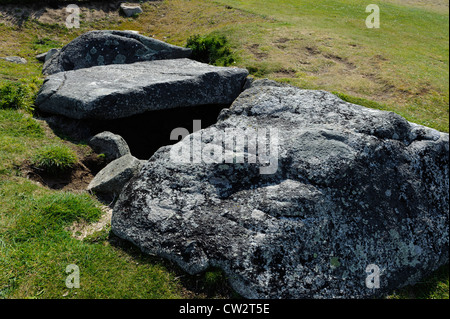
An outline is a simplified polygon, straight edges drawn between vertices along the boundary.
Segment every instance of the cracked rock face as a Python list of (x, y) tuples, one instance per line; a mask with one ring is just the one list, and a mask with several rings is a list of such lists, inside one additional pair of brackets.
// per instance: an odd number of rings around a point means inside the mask
[[(123, 190), (113, 212), (112, 229), (115, 234), (134, 243), (147, 253), (170, 259), (191, 274), (202, 272), (211, 266), (223, 268), (236, 292), (247, 298), (364, 298), (382, 295), (405, 285), (417, 283), (420, 279), (449, 261), (449, 186), (448, 177), (449, 139), (447, 134), (414, 124), (393, 113), (369, 109), (342, 101), (331, 93), (257, 83), (243, 92), (230, 108), (223, 111), (215, 125), (192, 134), (173, 146), (160, 148)], [(246, 146), (240, 153), (232, 154), (218, 132), (245, 128), (251, 137), (251, 129), (264, 132), (271, 145), (278, 144), (277, 148), (270, 149), (277, 158), (273, 172), (261, 172), (267, 161), (250, 161), (255, 153), (251, 138), (247, 139)], [(195, 161), (195, 141), (199, 141), (204, 154), (201, 161)], [(181, 155), (184, 146), (191, 146), (193, 151), (187, 162)], [(222, 159), (231, 158), (229, 163), (210, 159), (223, 151)], [(243, 153), (245, 163), (237, 163)], [(270, 140), (272, 134), (279, 138)]]
[(239, 68), (217, 67), (187, 59), (173, 59), (113, 65), (99, 66), (54, 74), (46, 78), (36, 100), (37, 107), (42, 111), (75, 119), (94, 119), (107, 120), (123, 118), (149, 111), (201, 105), (220, 104), (231, 104), (241, 92), (249, 72)]
[(176, 46), (151, 38), (127, 31), (100, 30), (102, 31), (90, 31), (78, 37), (67, 45), (60, 51), (52, 56), (43, 66), (43, 75), (50, 75), (60, 72), (74, 70), (96, 66), (114, 64), (126, 64), (138, 62), (166, 59), (188, 58), (192, 53), (191, 49)]

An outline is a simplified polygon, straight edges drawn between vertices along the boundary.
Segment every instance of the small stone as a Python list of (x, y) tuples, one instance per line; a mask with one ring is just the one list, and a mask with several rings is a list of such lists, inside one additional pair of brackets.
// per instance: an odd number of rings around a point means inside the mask
[(45, 58), (47, 54), (47, 52), (43, 52), (45, 53), (42, 53), (36, 56), (36, 59), (41, 62), (45, 62)]
[(143, 13), (143, 12), (142, 8), (138, 5), (129, 5), (122, 3), (120, 6), (120, 8), (124, 14), (128, 17), (134, 16), (134, 15)]
[(103, 194), (120, 194), (120, 193), (127, 182), (137, 173), (141, 166), (141, 162), (130, 154), (118, 158), (109, 164), (102, 170), (97, 174), (88, 186), (87, 190)]
[(6, 60), (6, 61), (19, 64), (27, 64), (27, 60), (21, 57), (15, 56), (10, 56), (6, 57), (0, 57), (0, 59)]
[(103, 132), (96, 135), (89, 140), (89, 144), (97, 154), (104, 154), (107, 161), (110, 162), (121, 157), (125, 155), (130, 154), (130, 150), (128, 145), (124, 139), (120, 135), (114, 134), (110, 132)]
[(54, 54), (59, 52), (60, 50), (61, 49), (53, 48), (48, 51), (44, 53), (37, 55), (36, 58), (38, 60), (41, 62), (45, 62), (49, 60)]

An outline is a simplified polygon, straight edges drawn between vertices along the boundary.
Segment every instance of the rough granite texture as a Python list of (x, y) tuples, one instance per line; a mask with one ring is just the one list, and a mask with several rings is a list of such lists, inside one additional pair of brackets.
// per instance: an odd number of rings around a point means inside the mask
[(47, 77), (39, 92), (36, 102), (37, 107), (42, 111), (66, 116), (75, 119), (98, 119), (105, 120), (122, 118), (150, 111), (181, 107), (216, 104), (231, 104), (242, 91), (245, 82), (249, 72), (245, 69), (226, 67), (217, 67), (187, 59), (174, 59), (143, 62), (128, 64), (100, 66), (58, 73)]
[(60, 72), (103, 65), (116, 64), (126, 64), (138, 62), (165, 59), (189, 58), (192, 53), (191, 49), (176, 46), (151, 38), (128, 31), (101, 30), (99, 31), (90, 31), (78, 37), (64, 47), (57, 53), (52, 56), (43, 66), (43, 75), (50, 75)]
[[(181, 164), (171, 157), (171, 146), (160, 148), (123, 190), (113, 211), (112, 230), (115, 234), (134, 243), (146, 253), (170, 259), (191, 274), (199, 273), (211, 266), (222, 267), (236, 291), (246, 298), (365, 298), (383, 295), (405, 285), (416, 283), (438, 267), (449, 262), (449, 135), (432, 129), (414, 124), (393, 113), (370, 109), (344, 102), (331, 93), (287, 87), (276, 87), (266, 83), (259, 86), (257, 82), (239, 96), (230, 109), (223, 110), (216, 125), (192, 134), (174, 146), (189, 142), (192, 137), (227, 128), (277, 128), (279, 137), (278, 170), (273, 174), (260, 175), (260, 164), (192, 163)], [(366, 267), (373, 264), (380, 268), (380, 288), (367, 288), (366, 283)], [(223, 143), (206, 138), (202, 142), (202, 147), (217, 145), (223, 150)]]

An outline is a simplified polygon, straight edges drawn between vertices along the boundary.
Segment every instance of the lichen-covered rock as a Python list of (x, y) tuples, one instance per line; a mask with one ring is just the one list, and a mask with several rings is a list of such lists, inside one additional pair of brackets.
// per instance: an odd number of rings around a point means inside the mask
[[(212, 266), (223, 268), (236, 292), (247, 298), (364, 298), (383, 295), (405, 285), (414, 283), (449, 261), (449, 135), (432, 129), (414, 124), (393, 113), (370, 109), (344, 102), (331, 93), (257, 83), (242, 93), (232, 106), (221, 113), (217, 124), (192, 134), (173, 146), (163, 147), (145, 164), (138, 174), (123, 190), (113, 212), (112, 231), (117, 235), (134, 243), (147, 253), (170, 259), (192, 274), (201, 272)], [(237, 128), (246, 129), (248, 138), (254, 129), (261, 133), (264, 154), (254, 153), (253, 138), (246, 139), (246, 147), (233, 154), (220, 132), (232, 132)], [(262, 172), (269, 157), (275, 169), (270, 172)], [(263, 156), (264, 161), (254, 161), (254, 155)], [(183, 158), (183, 151), (190, 150), (192, 155)], [(218, 154), (232, 161), (220, 161)], [(201, 160), (196, 159), (201, 148)]]
[(128, 31), (101, 30), (99, 31), (90, 31), (80, 36), (65, 46), (58, 52), (51, 57), (43, 66), (43, 75), (50, 75), (60, 72), (88, 68), (94, 66), (114, 64), (125, 64), (146, 61), (165, 59), (187, 58), (191, 56), (193, 50), (186, 48), (179, 47), (164, 42)]
[(201, 105), (220, 104), (231, 104), (242, 91), (248, 73), (245, 69), (226, 67), (218, 67), (198, 62), (188, 59), (172, 59), (124, 64), (99, 66), (54, 74), (46, 78), (36, 100), (36, 106), (43, 112), (62, 115), (75, 119), (95, 119), (106, 120), (123, 118), (149, 111)]

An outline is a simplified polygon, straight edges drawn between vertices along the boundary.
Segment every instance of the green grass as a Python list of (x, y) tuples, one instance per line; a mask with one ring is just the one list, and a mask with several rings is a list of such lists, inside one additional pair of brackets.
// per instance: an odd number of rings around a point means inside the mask
[[(234, 26), (228, 30), (231, 38), (243, 51), (245, 63), (256, 69), (256, 74), (286, 81), (292, 84), (307, 88), (317, 88), (334, 91), (384, 104), (392, 111), (400, 113), (409, 120), (448, 132), (449, 105), (449, 48), (448, 44), (449, 30), (448, 12), (435, 12), (408, 6), (379, 1), (381, 25), (379, 29), (368, 29), (365, 25), (367, 1), (358, 0), (333, 0), (309, 1), (287, 0), (266, 0), (262, 6), (258, 0), (218, 0), (216, 1), (253, 14), (260, 15), (278, 22), (271, 25), (263, 24), (253, 28)], [(295, 71), (287, 76), (276, 69), (264, 71), (268, 65), (278, 65)]]
[[(33, 4), (37, 3), (44, 4), (58, 4), (75, 3), (92, 2), (92, 0), (37, 0), (39, 1), (33, 0), (0, 0), (0, 4)], [(97, 2), (108, 2), (111, 0), (94, 0)]]
[(12, 175), (16, 175), (16, 171), (23, 161), (24, 161), (33, 154), (33, 149), (44, 143), (45, 134), (41, 124), (34, 119), (28, 114), (18, 110), (9, 109), (1, 110), (0, 108), (0, 178), (7, 178)]
[(447, 265), (441, 267), (431, 275), (427, 277), (422, 279), (419, 283), (414, 286), (409, 286), (402, 289), (393, 293), (389, 298), (392, 299), (449, 299), (449, 266)]
[(26, 111), (31, 113), (34, 109), (34, 102), (36, 95), (41, 84), (39, 80), (33, 77), (29, 83), (13, 82), (8, 81), (1, 85), (0, 86), (0, 109), (22, 109)]
[[(180, 297), (180, 288), (173, 276), (161, 263), (152, 262), (150, 258), (141, 255), (132, 257), (124, 250), (108, 244), (104, 241), (81, 241), (73, 238), (66, 228), (76, 221), (92, 222), (97, 220), (102, 213), (96, 200), (89, 195), (47, 191), (30, 182), (1, 181), (0, 186), (0, 197), (9, 201), (0, 207), (0, 297), (7, 298), (166, 298)], [(65, 286), (66, 266), (75, 263), (80, 269), (80, 288), (71, 290)]]
[(192, 49), (192, 56), (191, 58), (200, 62), (206, 63), (218, 66), (229, 66), (233, 64), (236, 60), (230, 47), (227, 39), (225, 36), (221, 35), (210, 34), (205, 36), (195, 35), (189, 38), (187, 41), (186, 47)]
[(49, 145), (41, 148), (36, 152), (31, 161), (31, 164), (37, 168), (45, 172), (56, 175), (62, 173), (71, 169), (78, 161), (77, 157), (74, 151), (67, 146), (57, 145)]
[[(169, 0), (142, 4), (144, 13), (134, 18), (104, 18), (92, 22), (81, 20), (81, 29), (66, 29), (63, 23), (48, 23), (27, 19), (16, 25), (0, 22), (0, 56), (21, 56), (29, 61), (24, 65), (14, 64), (0, 59), (0, 113), (0, 298), (169, 298), (235, 296), (227, 287), (225, 274), (214, 268), (199, 276), (188, 276), (168, 262), (144, 255), (134, 247), (117, 239), (106, 229), (83, 240), (74, 239), (67, 229), (73, 222), (95, 222), (100, 216), (99, 201), (84, 192), (72, 193), (50, 190), (23, 177), (21, 167), (33, 158), (39, 150), (54, 145), (78, 151), (82, 147), (54, 135), (46, 125), (31, 116), (33, 99), (43, 80), (41, 73), (42, 65), (34, 57), (52, 48), (61, 47), (86, 31), (97, 29), (139, 30), (142, 34), (182, 46), (187, 45), (189, 38), (199, 35), (198, 40), (227, 38), (225, 54), (233, 59), (216, 63), (246, 67), (254, 77), (266, 77), (303, 88), (328, 90), (347, 101), (369, 107), (396, 112), (411, 121), (448, 132), (449, 103), (448, 76), (448, 13), (440, 9), (399, 4), (396, 0), (378, 1), (381, 11), (381, 28), (376, 30), (365, 28), (365, 7), (368, 3), (361, 0), (265, 0), (263, 5), (257, 0)], [(448, 298), (448, 264), (417, 285), (394, 292), (390, 298)], [(71, 263), (80, 267), (81, 289), (65, 288), (66, 268)]]

